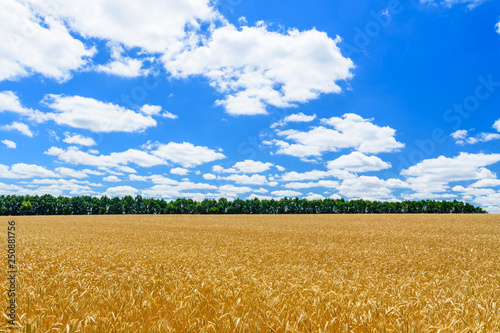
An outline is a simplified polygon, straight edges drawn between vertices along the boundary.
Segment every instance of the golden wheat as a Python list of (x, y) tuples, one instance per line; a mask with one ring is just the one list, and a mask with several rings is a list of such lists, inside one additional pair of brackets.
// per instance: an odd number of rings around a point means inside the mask
[[(280, 216), (124, 216), (16, 217), (18, 246), (18, 320), (24, 332), (500, 332), (500, 215), (467, 216), (449, 215), (342, 215)], [(1, 305), (4, 313), (8, 295), (5, 290)], [(6, 249), (6, 235), (0, 244)], [(2, 217), (6, 231), (8, 218)]]

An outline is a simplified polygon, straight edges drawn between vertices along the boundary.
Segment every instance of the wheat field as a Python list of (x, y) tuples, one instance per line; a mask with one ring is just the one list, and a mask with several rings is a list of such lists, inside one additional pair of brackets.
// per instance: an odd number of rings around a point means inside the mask
[[(18, 280), (16, 301), (18, 321), (22, 332), (500, 332), (500, 215), (357, 215), (183, 216), (104, 216), (24, 217), (13, 218), (16, 222)], [(1, 247), (7, 248), (7, 217), (2, 217), (5, 236), (1, 238)], [(8, 301), (5, 281), (1, 307), (4, 313)], [(2, 327), (8, 323), (3, 317)]]

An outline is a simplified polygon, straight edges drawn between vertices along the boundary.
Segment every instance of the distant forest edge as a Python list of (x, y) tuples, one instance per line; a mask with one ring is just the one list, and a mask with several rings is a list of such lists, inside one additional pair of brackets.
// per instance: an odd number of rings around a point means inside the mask
[(461, 201), (433, 201), (429, 200), (415, 201), (389, 202), (358, 200), (331, 199), (313, 200), (294, 198), (284, 198), (277, 200), (261, 200), (257, 198), (244, 200), (238, 199), (231, 201), (224, 198), (216, 199), (206, 199), (200, 202), (190, 199), (180, 198), (170, 201), (162, 199), (142, 198), (142, 196), (106, 197), (77, 196), (73, 197), (55, 197), (49, 194), (40, 196), (26, 196), (0, 195), (0, 215), (5, 216), (34, 215), (85, 215), (126, 214), (371, 214), (432, 213), (483, 214), (487, 212), (483, 209)]

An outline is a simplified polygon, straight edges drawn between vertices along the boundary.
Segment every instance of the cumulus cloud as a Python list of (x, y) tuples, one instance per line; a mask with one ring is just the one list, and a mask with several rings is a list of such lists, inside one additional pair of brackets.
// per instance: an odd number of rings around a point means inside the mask
[(106, 133), (113, 132), (139, 132), (143, 131), (149, 127), (153, 127), (158, 124), (153, 118), (141, 114), (112, 103), (107, 103), (90, 98), (78, 96), (46, 95), (43, 102), (49, 107), (57, 112), (51, 115), (52, 119), (60, 125), (66, 125), (75, 128), (85, 129), (95, 132), (102, 132)]
[(188, 142), (178, 143), (171, 142), (167, 144), (155, 143), (150, 146), (151, 152), (154, 155), (164, 160), (179, 164), (186, 168), (197, 166), (202, 164), (225, 158), (225, 156), (221, 153), (203, 146), (196, 146)]
[(13, 122), (12, 124), (8, 125), (1, 126), (0, 129), (8, 131), (17, 131), (24, 135), (28, 136), (29, 137), (33, 137), (33, 134), (30, 129), (29, 126), (23, 123), (17, 122)]
[(64, 167), (60, 167), (55, 169), (56, 172), (62, 177), (80, 178), (84, 178), (88, 177), (89, 174), (100, 175), (101, 173), (86, 169), (84, 170), (76, 170), (69, 168)]
[(86, 181), (80, 181), (73, 179), (68, 180), (64, 179), (34, 179), (31, 183), (33, 188), (21, 190), (19, 194), (39, 195), (43, 195), (49, 193), (55, 196), (66, 195), (97, 195), (98, 193), (92, 188), (101, 186), (101, 184), (97, 184)]
[(238, 184), (249, 185), (269, 185), (268, 181), (266, 177), (266, 176), (261, 175), (257, 175), (255, 174), (251, 176), (245, 175), (238, 175), (234, 174), (229, 176), (223, 178), (223, 179), (233, 181)]
[(166, 111), (160, 115), (162, 116), (162, 117), (170, 119), (178, 119), (178, 116), (170, 112)]
[(380, 127), (372, 123), (371, 120), (365, 119), (355, 114), (344, 114), (342, 118), (338, 117), (333, 117), (329, 119), (321, 119), (322, 124), (333, 127), (332, 129), (324, 126), (317, 126), (308, 131), (288, 130), (276, 130), (277, 135), (295, 143), (291, 143), (280, 140), (274, 140), (273, 144), (279, 147), (277, 153), (300, 157), (321, 156), (323, 153), (336, 151), (343, 149), (352, 148), (362, 153), (370, 153), (374, 154), (382, 152), (393, 152), (405, 146), (395, 139), (395, 130), (389, 127)]
[(322, 195), (314, 193), (309, 193), (305, 198), (305, 199), (310, 200), (322, 200), (326, 198)]
[(140, 111), (145, 114), (149, 116), (161, 116), (165, 118), (172, 119), (176, 119), (179, 117), (167, 111), (161, 113), (162, 109), (163, 110), (161, 106), (155, 105), (145, 105), (141, 107)]
[(16, 149), (17, 145), (16, 143), (10, 140), (2, 140), (1, 142), (8, 148), (12, 149)]
[(37, 177), (50, 178), (55, 178), (61, 176), (53, 171), (49, 170), (44, 167), (32, 164), (19, 163), (11, 166), (11, 167), (4, 165), (0, 164), (0, 178), (15, 179), (25, 179)]
[(470, 185), (472, 187), (476, 188), (491, 187), (495, 187), (500, 186), (500, 179), (492, 179), (488, 178), (490, 179), (482, 179)]
[(406, 197), (409, 198), (434, 198), (436, 193), (441, 193), (446, 192), (449, 188), (448, 184), (453, 182), (477, 180), (488, 179), (495, 179), (496, 175), (490, 170), (484, 167), (500, 162), (500, 154), (478, 154), (460, 153), (460, 155), (452, 158), (448, 158), (443, 156), (433, 159), (427, 159), (407, 169), (401, 171), (402, 175), (407, 177), (406, 182), (411, 185), (411, 189), (417, 193)]
[(252, 188), (248, 187), (240, 187), (232, 185), (224, 185), (219, 187), (219, 193), (220, 197), (225, 197), (231, 199), (233, 199), (237, 197), (241, 194), (247, 193), (252, 191)]
[(333, 170), (325, 171), (317, 170), (314, 170), (301, 173), (294, 171), (286, 173), (281, 176), (282, 181), (290, 182), (294, 182), (310, 180), (317, 180), (331, 177), (335, 177), (341, 179), (351, 178), (356, 176), (349, 172), (342, 170)]
[(203, 177), (206, 180), (214, 180), (218, 177), (213, 174), (207, 173), (208, 174), (204, 174)]
[(189, 170), (184, 168), (174, 168), (170, 170), (170, 173), (173, 174), (177, 175), (181, 175), (183, 176), (188, 174), (189, 172)]
[[(215, 10), (213, 0), (166, 1), (158, 0), (143, 0), (140, 6), (134, 1), (126, 0), (119, 3), (120, 10), (116, 10), (117, 4), (115, 0), (75, 0), (54, 7), (41, 0), (26, 0), (24, 5), (14, 1), (3, 2), (0, 11), (5, 17), (0, 20), (0, 49), (8, 50), (0, 59), (0, 79), (13, 78), (35, 72), (61, 80), (69, 79), (71, 71), (83, 68), (95, 53), (95, 48), (88, 48), (80, 41), (69, 34), (68, 29), (88, 40), (94, 38), (107, 41), (111, 52), (110, 63), (93, 66), (97, 71), (124, 77), (134, 77), (147, 74), (148, 70), (143, 68), (145, 61), (161, 54), (164, 66), (174, 77), (181, 78), (202, 75), (225, 97), (216, 102), (231, 114), (265, 114), (267, 106), (290, 107), (312, 100), (325, 93), (337, 93), (342, 90), (338, 83), (352, 77), (351, 70), (354, 66), (351, 60), (342, 55), (338, 46), (341, 41), (340, 37), (332, 38), (325, 33), (314, 29), (303, 31), (292, 29), (285, 31), (273, 31), (265, 25), (234, 27)], [(22, 26), (15, 22), (30, 22), (33, 27), (33, 36), (23, 36)], [(140, 49), (133, 57), (127, 55), (128, 50)], [(162, 115), (168, 118), (175, 116), (168, 112)], [(60, 52), (49, 52), (55, 49)]]
[(393, 192), (394, 189), (402, 189), (411, 187), (408, 184), (398, 179), (383, 180), (375, 176), (367, 177), (369, 176), (362, 176), (358, 177), (345, 179), (338, 188), (338, 191), (340, 195), (350, 198), (354, 198), (368, 200), (388, 200), (395, 199)]
[[(500, 134), (496, 133), (487, 133), (483, 132), (475, 136), (469, 136), (469, 130), (459, 130), (451, 134), (452, 138), (455, 139), (456, 144), (462, 145), (469, 144), (474, 144), (482, 142), (487, 142), (500, 139)], [(500, 119), (494, 123), (493, 128), (500, 132)]]
[(284, 185), (285, 188), (298, 189), (305, 189), (319, 187), (323, 187), (331, 189), (337, 188), (339, 186), (339, 182), (338, 181), (326, 180), (320, 180), (322, 181), (313, 182), (309, 182), (305, 183), (301, 182), (296, 182), (288, 183)]
[(121, 197), (130, 195), (131, 196), (135, 196), (139, 191), (139, 190), (133, 187), (129, 186), (119, 186), (115, 187), (111, 187), (107, 189), (104, 193), (105, 196), (112, 197)]
[(317, 98), (321, 93), (339, 93), (341, 89), (337, 82), (348, 79), (352, 76), (350, 71), (353, 67), (352, 61), (342, 56), (339, 48), (340, 38), (332, 39), (325, 33), (314, 29), (307, 31), (290, 30), (284, 33), (269, 31), (265, 24), (253, 27), (244, 26), (239, 29), (229, 23), (214, 30), (206, 43), (202, 46), (187, 50), (173, 57), (165, 57), (165, 68), (176, 77), (187, 77), (191, 75), (202, 75), (208, 78), (213, 86), (221, 93), (225, 95), (225, 99), (219, 100), (218, 104), (224, 106), (227, 112), (234, 115), (244, 115), (267, 114), (266, 106), (285, 108)]
[(113, 175), (111, 176), (105, 177), (104, 176), (103, 181), (108, 182), (120, 182), (120, 180), (117, 176), (113, 176)]
[(310, 116), (304, 114), (304, 113), (301, 112), (297, 114), (293, 114), (286, 117), (282, 120), (275, 123), (271, 125), (271, 129), (279, 126), (284, 126), (289, 123), (292, 122), (310, 122), (317, 118), (315, 114), (314, 114)]
[(220, 15), (210, 6), (211, 0), (188, 0), (182, 1), (146, 0), (139, 2), (128, 0), (117, 2), (113, 0), (78, 0), (66, 1), (54, 11), (44, 5), (44, 1), (36, 0), (27, 0), (37, 12), (46, 14), (65, 21), (72, 29), (86, 38), (94, 37), (109, 41), (130, 48), (138, 47), (151, 53), (163, 52), (168, 49), (175, 49), (183, 47), (185, 43), (179, 43), (189, 37), (189, 33), (199, 27), (201, 22), (209, 22), (214, 20)]
[(302, 193), (297, 191), (289, 190), (278, 190), (276, 191), (272, 191), (271, 194), (275, 196), (280, 198), (283, 197), (297, 197), (302, 195)]
[[(500, 131), (500, 119), (498, 120), (494, 123), (493, 128), (497, 130), (499, 133)], [(500, 28), (500, 22), (499, 24), (499, 30)], [(500, 34), (500, 31), (499, 32)]]
[(473, 199), (473, 202), (479, 205), (488, 211), (489, 213), (500, 214), (500, 207), (498, 204), (500, 201), (500, 192), (494, 192), (496, 193), (492, 193), (485, 195), (478, 196)]
[(150, 105), (146, 104), (141, 107), (140, 111), (149, 116), (159, 115), (162, 110), (162, 107), (157, 105)]
[(351, 154), (342, 156), (333, 161), (330, 161), (327, 165), (328, 169), (338, 169), (347, 171), (352, 172), (361, 172), (378, 171), (390, 168), (391, 164), (383, 161), (379, 158), (375, 156), (367, 156), (362, 153), (358, 152), (352, 152)]
[(24, 107), (21, 103), (19, 98), (14, 92), (10, 91), (4, 91), (0, 93), (0, 112), (12, 112), (26, 117), (30, 120), (38, 122), (42, 122), (51, 119), (43, 113), (39, 111)]
[(188, 190), (195, 190), (199, 191), (204, 190), (215, 190), (218, 188), (216, 186), (204, 183), (196, 183), (188, 181), (178, 181), (159, 175), (154, 175), (145, 178), (152, 181), (155, 185), (150, 188), (143, 190), (142, 194), (149, 197), (175, 198), (184, 197), (203, 197), (202, 199), (207, 195), (197, 192), (201, 195), (195, 195), (191, 193), (182, 192)]
[(146, 152), (134, 149), (130, 149), (124, 152), (112, 153), (109, 155), (95, 155), (84, 152), (75, 147), (69, 147), (68, 149), (64, 149), (56, 147), (51, 147), (45, 154), (57, 157), (60, 161), (67, 163), (81, 165), (86, 165), (100, 167), (106, 167), (117, 168), (125, 166), (132, 163), (141, 167), (149, 167), (168, 164), (164, 160), (156, 156), (154, 156)]
[(68, 132), (64, 132), (65, 137), (66, 138), (62, 141), (69, 144), (74, 144), (84, 146), (92, 146), (96, 145), (96, 142), (91, 138), (82, 136), (81, 134), (72, 134)]
[(111, 52), (111, 57), (112, 61), (105, 65), (99, 65), (96, 67), (96, 71), (128, 78), (132, 78), (145, 75), (149, 72), (142, 69), (143, 65), (143, 61), (139, 59), (130, 58), (124, 54), (124, 49), (120, 45), (114, 44), (110, 44)]
[(0, 1), (0, 8), (0, 58), (0, 81), (17, 79), (33, 73), (39, 73), (45, 76), (61, 81), (67, 80), (71, 76), (71, 72), (82, 68), (95, 53), (95, 49), (86, 47), (80, 40), (73, 38), (61, 21), (37, 11), (33, 11), (29, 5), (18, 1)]
[(225, 173), (261, 173), (266, 171), (270, 169), (274, 164), (268, 162), (264, 163), (259, 161), (248, 160), (244, 160), (246, 161), (237, 162), (233, 167), (226, 169), (219, 166), (214, 166), (213, 168), (214, 172)]

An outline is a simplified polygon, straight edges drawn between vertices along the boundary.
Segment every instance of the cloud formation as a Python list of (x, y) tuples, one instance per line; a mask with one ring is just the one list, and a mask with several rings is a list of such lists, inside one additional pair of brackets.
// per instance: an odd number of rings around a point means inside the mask
[(341, 42), (340, 38), (332, 39), (325, 33), (316, 30), (300, 31), (292, 29), (283, 33), (271, 31), (263, 24), (253, 27), (246, 26), (238, 28), (230, 24), (215, 29), (204, 45), (184, 51), (172, 58), (164, 57), (165, 68), (175, 76), (183, 78), (193, 75), (201, 75), (208, 78), (213, 86), (221, 93), (225, 95), (224, 99), (218, 100), (218, 104), (224, 106), (227, 112), (234, 115), (246, 115), (267, 114), (266, 106), (285, 108), (317, 98), (322, 93), (339, 93), (341, 89), (337, 82), (353, 77), (350, 71), (354, 65), (350, 59), (343, 57), (337, 44)]
[(40, 12), (32, 10), (28, 4), (17, 1), (0, 1), (0, 8), (0, 58), (0, 81), (7, 80), (14, 80), (34, 73), (38, 73), (58, 81), (63, 81), (71, 78), (71, 72), (82, 68), (95, 53), (94, 49), (85, 45), (79, 40), (74, 38), (62, 22), (51, 16), (41, 16)]

